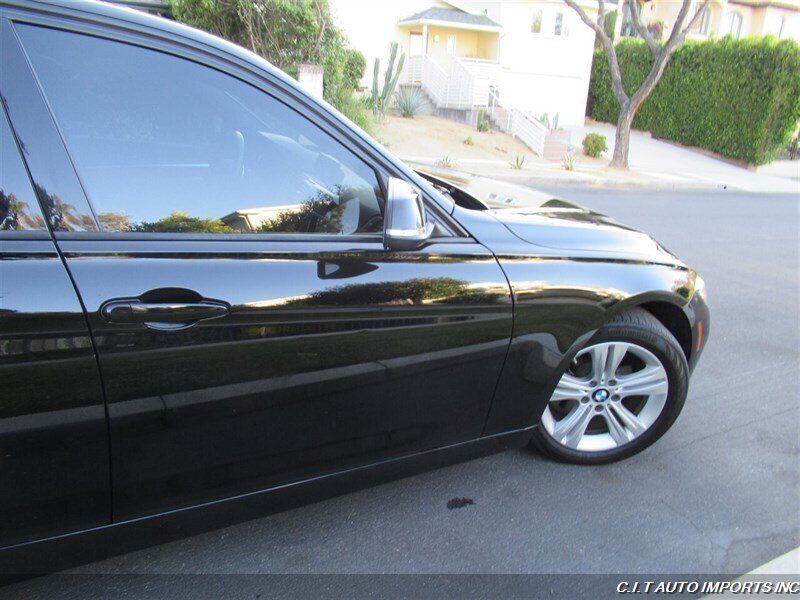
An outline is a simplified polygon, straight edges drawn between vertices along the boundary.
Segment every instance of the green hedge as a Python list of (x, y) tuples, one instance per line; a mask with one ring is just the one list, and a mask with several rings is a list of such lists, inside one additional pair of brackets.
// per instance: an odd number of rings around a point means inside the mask
[[(779, 40), (771, 36), (736, 39), (727, 36), (719, 40), (684, 43), (673, 55), (662, 78), (650, 96), (639, 109), (634, 121), (634, 128), (649, 131), (657, 137), (711, 150), (722, 155), (757, 165), (768, 163), (788, 141), (800, 121), (800, 46), (792, 40)], [(612, 91), (607, 59), (602, 50), (595, 52), (589, 96), (588, 114), (597, 121), (616, 122), (620, 108)], [(643, 82), (652, 64), (652, 55), (643, 41), (627, 39), (616, 45), (625, 90), (630, 94)]]

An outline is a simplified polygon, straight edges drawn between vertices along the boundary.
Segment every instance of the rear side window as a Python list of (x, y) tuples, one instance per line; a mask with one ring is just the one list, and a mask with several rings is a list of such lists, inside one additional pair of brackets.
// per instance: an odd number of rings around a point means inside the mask
[(376, 172), (349, 149), (292, 108), (269, 95), (233, 77), (185, 59), (119, 42), (29, 25), (16, 26), (55, 117), (102, 229), (115, 232), (206, 233), (275, 233), (364, 234), (381, 232), (383, 203)]
[(21, 159), (16, 142), (4, 112), (0, 108), (0, 166), (0, 232), (15, 231), (45, 230), (46, 226), (27, 173)]

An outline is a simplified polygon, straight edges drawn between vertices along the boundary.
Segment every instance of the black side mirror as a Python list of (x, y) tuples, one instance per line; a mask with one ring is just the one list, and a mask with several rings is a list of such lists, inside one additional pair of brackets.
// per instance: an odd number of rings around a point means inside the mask
[(430, 239), (435, 226), (433, 222), (428, 222), (425, 208), (420, 192), (406, 181), (395, 178), (389, 178), (384, 225), (384, 247), (388, 250), (412, 250), (420, 248)]

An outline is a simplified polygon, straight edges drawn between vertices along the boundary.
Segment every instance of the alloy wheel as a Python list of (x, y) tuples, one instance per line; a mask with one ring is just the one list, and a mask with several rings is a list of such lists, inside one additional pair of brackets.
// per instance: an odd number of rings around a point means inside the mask
[(553, 440), (569, 449), (587, 453), (607, 451), (628, 444), (643, 434), (654, 424), (665, 407), (669, 391), (669, 380), (663, 364), (652, 352), (636, 344), (625, 342), (603, 342), (586, 347), (578, 353), (560, 380), (542, 416), (542, 425)]

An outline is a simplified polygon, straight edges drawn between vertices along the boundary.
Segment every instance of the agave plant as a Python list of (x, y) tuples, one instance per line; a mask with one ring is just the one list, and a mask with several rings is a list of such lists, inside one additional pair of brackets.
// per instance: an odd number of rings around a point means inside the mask
[(441, 158), (435, 162), (435, 166), (443, 168), (454, 169), (458, 167), (457, 163), (448, 155), (446, 155)]
[(568, 152), (563, 155), (562, 164), (565, 170), (569, 171), (573, 171), (575, 166), (575, 159), (574, 155)]
[(526, 160), (525, 155), (516, 155), (514, 161), (509, 163), (511, 168), (516, 170), (520, 170), (524, 167)]
[(430, 105), (427, 98), (421, 88), (417, 87), (403, 87), (395, 94), (395, 105), (401, 116), (408, 118), (412, 118), (419, 115), (428, 114), (430, 111)]

